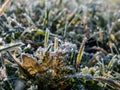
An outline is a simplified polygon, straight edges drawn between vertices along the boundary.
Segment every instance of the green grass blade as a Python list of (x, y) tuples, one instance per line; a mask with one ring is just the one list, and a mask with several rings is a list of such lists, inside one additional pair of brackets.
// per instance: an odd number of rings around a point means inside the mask
[(44, 42), (44, 48), (47, 48), (49, 37), (49, 30), (47, 28), (46, 30)]
[(80, 48), (79, 52), (77, 56), (76, 65), (76, 70), (77, 70), (81, 62), (81, 61), (83, 54), (85, 46), (85, 40), (83, 40), (83, 41)]

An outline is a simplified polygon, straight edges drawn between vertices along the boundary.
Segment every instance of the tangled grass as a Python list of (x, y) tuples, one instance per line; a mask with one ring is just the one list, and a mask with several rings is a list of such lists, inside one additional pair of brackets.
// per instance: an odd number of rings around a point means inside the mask
[[(0, 90), (68, 90), (120, 90), (120, 50), (119, 35), (120, 23), (119, 0), (112, 1), (108, 0), (105, 1), (101, 0), (90, 0), (86, 1), (78, 0), (35, 0), (24, 0), (26, 1), (13, 0), (10, 6), (0, 18), (0, 61)], [(110, 1), (113, 4), (109, 4)]]

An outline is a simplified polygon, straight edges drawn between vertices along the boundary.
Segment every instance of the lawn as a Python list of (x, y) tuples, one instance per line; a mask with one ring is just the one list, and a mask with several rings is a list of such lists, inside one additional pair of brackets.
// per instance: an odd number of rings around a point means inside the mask
[[(0, 19), (0, 90), (120, 90), (120, 37), (120, 1), (118, 0), (12, 0), (12, 1), (1, 14)], [(2, 6), (6, 0), (0, 0), (0, 6)]]

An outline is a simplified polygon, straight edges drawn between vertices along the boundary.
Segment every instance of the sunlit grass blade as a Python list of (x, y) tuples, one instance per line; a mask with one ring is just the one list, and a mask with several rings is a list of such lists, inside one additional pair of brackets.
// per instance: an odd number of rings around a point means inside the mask
[(54, 44), (54, 51), (58, 49), (58, 38), (55, 37)]
[(2, 15), (2, 14), (9, 5), (10, 4), (12, 0), (7, 0), (3, 5), (1, 9), (0, 10), (0, 15)]
[(110, 34), (109, 36), (111, 40), (115, 42), (115, 44), (119, 44), (118, 43), (114, 34)]
[(105, 37), (104, 36), (103, 32), (100, 32), (99, 35), (100, 40), (103, 41)]
[(77, 56), (76, 65), (76, 70), (77, 70), (81, 62), (81, 61), (83, 54), (85, 46), (85, 40), (83, 40), (83, 41), (80, 48), (79, 52)]

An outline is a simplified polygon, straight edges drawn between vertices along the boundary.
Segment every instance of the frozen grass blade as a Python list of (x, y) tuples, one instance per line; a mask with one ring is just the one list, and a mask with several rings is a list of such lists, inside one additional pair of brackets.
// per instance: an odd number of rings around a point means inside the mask
[(108, 67), (109, 71), (111, 69), (116, 60), (115, 57), (117, 56), (114, 56), (110, 62), (109, 62)]
[(100, 47), (93, 46), (92, 49), (100, 51), (106, 55), (109, 53), (104, 49)]
[(54, 51), (58, 49), (58, 38), (55, 37), (54, 44)]
[(103, 77), (95, 77), (94, 80), (97, 80), (111, 85), (118, 90), (120, 89), (120, 83), (115, 81), (114, 80)]
[(66, 21), (64, 33), (64, 38), (66, 35), (66, 34), (68, 27), (68, 21)]
[(3, 52), (14, 49), (21, 46), (23, 44), (20, 42), (18, 43), (14, 43), (3, 46), (0, 47), (0, 52)]
[(49, 37), (49, 31), (50, 30), (46, 29), (45, 37), (44, 44), (44, 48), (47, 48)]
[(114, 43), (113, 42), (113, 46), (116, 51), (116, 52), (119, 56), (119, 52), (118, 49)]
[(92, 59), (90, 59), (87, 65), (89, 67), (90, 67), (95, 64), (95, 63), (100, 56), (101, 53), (96, 53)]

